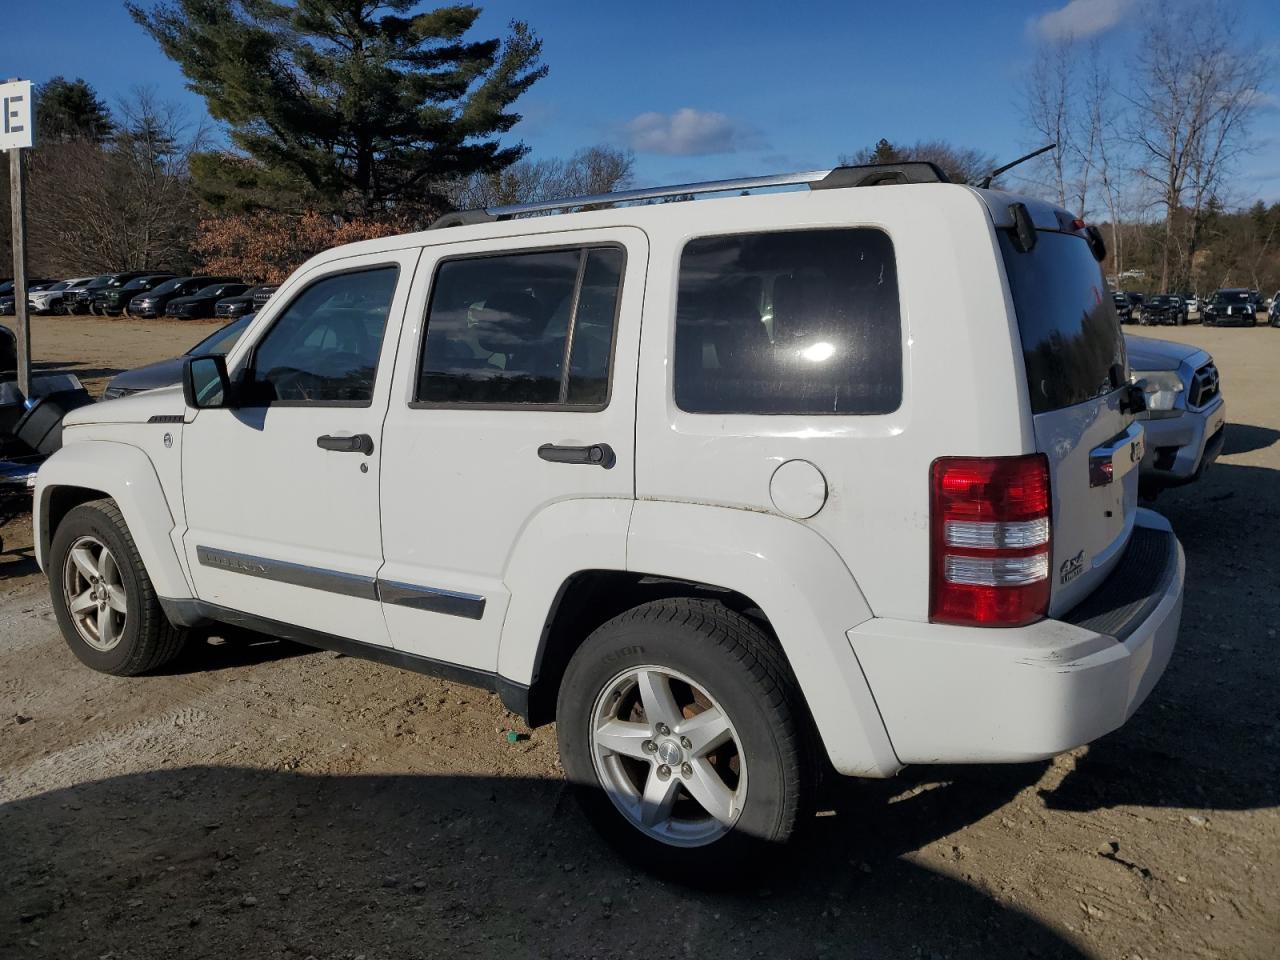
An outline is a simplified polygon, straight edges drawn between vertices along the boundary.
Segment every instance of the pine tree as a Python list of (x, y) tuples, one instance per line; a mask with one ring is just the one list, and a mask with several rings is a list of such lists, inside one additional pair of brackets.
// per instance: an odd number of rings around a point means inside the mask
[(231, 140), (243, 155), (207, 154), (193, 161), (192, 173), (204, 198), (224, 208), (317, 207), (331, 212), (373, 216), (433, 206), (437, 185), (476, 173), (501, 170), (524, 155), (526, 147), (497, 140), (521, 119), (511, 105), (547, 71), (539, 62), (541, 43), (525, 23), (513, 20), (506, 38), (471, 40), (466, 37), (480, 13), (478, 6), (456, 5), (414, 13), (418, 0), (294, 0), (172, 0), (148, 10), (128, 2), (129, 11), (185, 73), (189, 88), (204, 97), (211, 115), (228, 126)]
[(81, 78), (70, 82), (60, 75), (37, 87), (35, 96), (36, 118), (36, 140), (37, 144), (62, 143), (78, 140), (85, 140), (100, 144), (111, 136), (114, 126), (108, 108), (89, 84)]

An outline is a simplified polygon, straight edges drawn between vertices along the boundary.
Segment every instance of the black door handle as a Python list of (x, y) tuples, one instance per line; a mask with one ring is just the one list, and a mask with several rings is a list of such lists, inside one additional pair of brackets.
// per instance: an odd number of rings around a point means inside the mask
[(609, 469), (617, 462), (613, 449), (606, 443), (593, 444), (588, 446), (566, 446), (547, 443), (538, 448), (538, 456), (547, 461), (557, 463), (592, 465)]
[(371, 455), (374, 449), (374, 445), (372, 437), (366, 434), (359, 434), (352, 436), (343, 436), (323, 435), (317, 438), (317, 446), (323, 449), (336, 452), (360, 453), (366, 455)]

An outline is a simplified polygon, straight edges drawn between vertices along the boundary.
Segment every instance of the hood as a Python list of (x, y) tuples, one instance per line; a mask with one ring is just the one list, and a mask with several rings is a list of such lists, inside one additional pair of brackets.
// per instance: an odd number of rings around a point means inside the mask
[(1181, 343), (1125, 334), (1126, 344), (1130, 368), (1138, 371), (1161, 370), (1174, 370), (1185, 360), (1201, 352), (1201, 348)]
[(89, 404), (67, 414), (62, 421), (65, 427), (97, 424), (118, 424), (145, 423), (157, 416), (185, 416), (186, 410), (181, 384), (121, 398)]
[(181, 306), (197, 302), (201, 299), (193, 296), (187, 296), (175, 297), (169, 300), (169, 306)]
[(178, 357), (164, 360), (120, 373), (109, 382), (108, 388), (123, 388), (133, 391), (147, 390), (181, 383), (185, 357)]

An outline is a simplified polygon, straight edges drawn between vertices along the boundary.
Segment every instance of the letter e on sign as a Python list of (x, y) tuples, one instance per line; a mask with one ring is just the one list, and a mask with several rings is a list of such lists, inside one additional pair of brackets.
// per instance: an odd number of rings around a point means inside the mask
[(8, 150), (20, 148), (27, 148), (33, 146), (32, 99), (32, 85), (30, 81), (14, 81), (0, 84), (0, 149)]

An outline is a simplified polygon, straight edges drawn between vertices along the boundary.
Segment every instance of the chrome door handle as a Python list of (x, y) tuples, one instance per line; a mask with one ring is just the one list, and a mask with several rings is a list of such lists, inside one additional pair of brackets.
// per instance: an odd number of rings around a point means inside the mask
[(617, 462), (613, 449), (606, 443), (602, 443), (585, 446), (567, 446), (548, 443), (538, 447), (538, 454), (540, 458), (549, 462), (598, 466), (609, 469)]
[(372, 437), (366, 434), (357, 434), (352, 436), (345, 436), (323, 435), (317, 438), (317, 446), (325, 450), (336, 452), (360, 453), (367, 456), (373, 454), (374, 444)]

